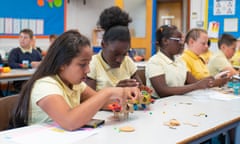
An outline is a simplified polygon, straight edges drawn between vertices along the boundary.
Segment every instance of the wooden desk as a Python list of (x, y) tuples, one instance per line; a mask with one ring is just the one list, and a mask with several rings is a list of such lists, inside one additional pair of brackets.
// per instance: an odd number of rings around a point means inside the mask
[[(190, 95), (180, 96), (174, 96), (158, 100), (152, 105), (150, 111), (136, 111), (132, 114), (129, 115), (129, 119), (124, 121), (115, 121), (110, 118), (114, 115), (110, 112), (101, 111), (96, 114), (94, 118), (104, 119), (106, 120), (105, 124), (102, 128), (97, 128), (97, 133), (79, 141), (73, 142), (73, 144), (123, 144), (153, 144), (158, 143), (169, 144), (173, 144), (177, 143), (181, 144), (190, 143), (197, 144), (228, 130), (233, 128), (237, 128), (236, 135), (236, 144), (240, 144), (240, 99), (237, 99), (225, 101), (213, 99), (207, 96), (212, 93), (208, 90), (202, 91), (204, 95), (199, 97)], [(164, 122), (174, 118), (180, 122), (180, 126), (177, 126), (175, 130), (164, 125)], [(120, 132), (118, 129), (123, 126), (131, 126), (135, 128), (135, 132)], [(9, 138), (4, 137), (4, 132), (0, 132), (0, 144), (14, 144), (9, 142)], [(40, 136), (39, 139), (35, 139), (36, 143), (42, 139), (48, 139)], [(196, 127), (184, 123), (196, 124)], [(19, 129), (9, 131), (13, 133)]]
[(13, 69), (8, 73), (0, 73), (0, 82), (13, 81), (24, 80), (28, 80), (35, 71), (35, 69)]

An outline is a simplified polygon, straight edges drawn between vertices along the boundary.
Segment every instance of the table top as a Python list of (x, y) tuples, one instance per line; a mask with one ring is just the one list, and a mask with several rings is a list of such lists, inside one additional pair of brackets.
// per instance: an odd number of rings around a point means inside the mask
[[(99, 133), (85, 140), (81, 143), (85, 144), (90, 143), (100, 143), (104, 144), (119, 143), (133, 144), (134, 143), (156, 143), (157, 141), (161, 142), (165, 144), (182, 143), (187, 143), (191, 141), (213, 132), (235, 122), (240, 122), (240, 99), (230, 100), (225, 101), (213, 99), (208, 97), (202, 98), (195, 98), (191, 96), (171, 96), (173, 97), (164, 98), (156, 101), (155, 104), (151, 105), (151, 109), (148, 111), (137, 111), (130, 115), (128, 120), (124, 121), (114, 122), (109, 119), (111, 115), (107, 112), (101, 112), (96, 115), (96, 118), (107, 119), (106, 123)], [(176, 119), (180, 122), (180, 126), (176, 126), (175, 129), (169, 127), (164, 125), (164, 123), (172, 119)], [(136, 129), (134, 130), (136, 131), (128, 133), (120, 132), (117, 129), (123, 126), (130, 126)]]
[(5, 81), (18, 80), (19, 78), (23, 78), (24, 80), (29, 78), (35, 71), (35, 69), (10, 69), (12, 70), (8, 73), (0, 73), (0, 81)]
[[(157, 100), (154, 104), (150, 105), (150, 109), (141, 111), (141, 110), (130, 113), (128, 119), (119, 121), (113, 119), (113, 112), (99, 111), (94, 118), (101, 119), (105, 119), (105, 124), (101, 127), (93, 130), (93, 131), (97, 130), (95, 134), (83, 139), (74, 142), (72, 143), (90, 144), (88, 143), (95, 144), (131, 144), (135, 143), (142, 144), (150, 143), (148, 144), (159, 143), (169, 144), (178, 143), (188, 143), (201, 137), (217, 131), (225, 127), (234, 123), (240, 123), (240, 96), (228, 95), (225, 98), (217, 98), (226, 96), (226, 95), (217, 91), (209, 90), (200, 90), (180, 96), (173, 96)], [(176, 119), (181, 125), (171, 128), (164, 124), (172, 119)], [(130, 126), (134, 128), (135, 132), (122, 132), (118, 129), (124, 126)], [(3, 136), (4, 132), (0, 132), (0, 141), (4, 142), (1, 136)], [(39, 137), (39, 140), (44, 139)]]

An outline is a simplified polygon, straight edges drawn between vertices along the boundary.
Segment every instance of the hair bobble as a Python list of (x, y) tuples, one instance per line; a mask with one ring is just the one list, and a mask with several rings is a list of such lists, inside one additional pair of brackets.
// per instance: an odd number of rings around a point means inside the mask
[(160, 30), (162, 33), (164, 29), (161, 27)]

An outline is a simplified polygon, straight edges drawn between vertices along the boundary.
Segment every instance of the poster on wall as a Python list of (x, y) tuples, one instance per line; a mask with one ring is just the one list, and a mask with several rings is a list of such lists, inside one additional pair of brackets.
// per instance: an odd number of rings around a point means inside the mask
[(212, 22), (209, 22), (208, 31), (208, 36), (211, 38), (218, 38), (219, 32), (219, 26), (220, 26), (219, 22), (214, 21), (210, 21)]
[(0, 10), (0, 37), (13, 36), (18, 36), (20, 30), (27, 28), (31, 29), (34, 33), (35, 35), (40, 36), (47, 36), (51, 34), (61, 35), (64, 31), (65, 15), (65, 4), (66, 0), (26, 0), (22, 1), (18, 0), (4, 0), (6, 1), (1, 1)]
[(236, 0), (214, 0), (214, 15), (235, 15)]
[(224, 21), (224, 32), (238, 32), (238, 18), (225, 18)]

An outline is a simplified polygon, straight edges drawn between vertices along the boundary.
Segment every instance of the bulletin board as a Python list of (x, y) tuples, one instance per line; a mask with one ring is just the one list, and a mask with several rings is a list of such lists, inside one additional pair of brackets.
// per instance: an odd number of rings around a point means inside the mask
[(3, 37), (14, 36), (18, 36), (21, 29), (28, 28), (32, 29), (35, 35), (40, 36), (47, 36), (51, 34), (55, 34), (59, 35), (64, 32), (65, 28), (65, 16), (66, 0), (3, 0), (2, 2), (1, 0), (0, 11), (0, 36)]
[[(240, 11), (236, 9), (240, 7), (240, 1), (236, 0), (208, 0), (208, 31), (209, 33), (209, 29), (212, 33), (217, 32), (218, 37), (224, 33), (228, 33), (232, 35), (237, 38), (239, 38), (240, 36), (240, 12)], [(214, 23), (213, 24), (213, 25), (210, 24)], [(213, 26), (212, 27), (212, 28), (209, 27)]]

